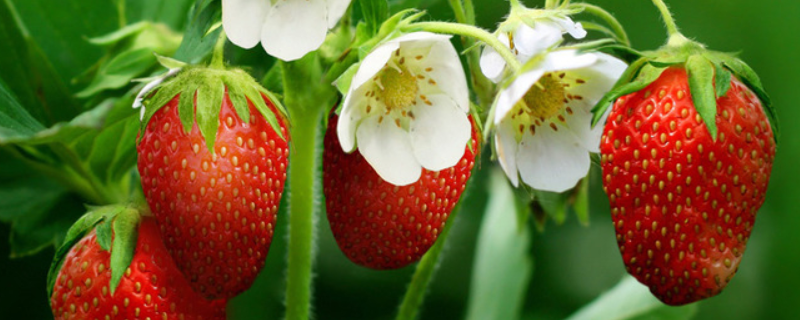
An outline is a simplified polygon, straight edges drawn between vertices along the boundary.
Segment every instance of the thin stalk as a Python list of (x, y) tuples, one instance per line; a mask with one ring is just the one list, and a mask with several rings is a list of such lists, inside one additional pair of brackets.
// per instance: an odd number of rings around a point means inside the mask
[(87, 182), (94, 191), (90, 200), (96, 201), (96, 204), (100, 205), (111, 204), (123, 200), (119, 197), (110, 193), (108, 188), (98, 180), (94, 174), (90, 172), (73, 151), (62, 144), (58, 143), (51, 146), (51, 150), (82, 178)]
[(414, 274), (400, 306), (396, 320), (415, 320), (417, 317), (429, 284), (432, 279), (447, 237), (456, 217), (460, 210), (464, 195), (462, 195), (462, 200), (456, 205), (436, 243), (431, 247), (418, 264)]
[(126, 1), (124, 0), (117, 0), (117, 6), (119, 17), (119, 27), (121, 28), (127, 25), (126, 8)]
[(585, 12), (593, 15), (605, 21), (611, 29), (616, 35), (617, 39), (626, 46), (630, 46), (630, 41), (626, 32), (621, 24), (614, 16), (607, 11), (598, 6), (586, 3), (580, 3), (575, 5), (582, 8), (583, 8)]
[(451, 34), (469, 37), (482, 41), (497, 51), (512, 70), (517, 71), (521, 68), (521, 66), (515, 55), (501, 42), (492, 34), (480, 28), (474, 26), (445, 22), (418, 22), (405, 27), (406, 31), (421, 30), (437, 33), (442, 33)]
[(523, 5), (518, 1), (520, 0), (509, 0), (512, 11), (515, 10), (522, 8), (523, 8)]
[(325, 112), (328, 92), (322, 87), (308, 84), (310, 80), (322, 77), (318, 58), (313, 53), (300, 60), (289, 62), (280, 62), (283, 73), (285, 105), (289, 113), (291, 140), (288, 192), (289, 216), (289, 229), (286, 300), (286, 320), (305, 320), (311, 317), (312, 273), (314, 254), (314, 226), (316, 171), (319, 164), (316, 149), (319, 136), (318, 129)]
[(463, 6), (461, 0), (448, 0), (449, 4), (451, 7), (454, 13), (457, 22), (464, 24), (467, 24), (467, 20), (465, 11)]
[(660, 11), (669, 35), (672, 36), (680, 33), (675, 22), (671, 13), (664, 2), (661, 0), (651, 0), (654, 4)]
[[(470, 67), (470, 79), (472, 83), (472, 87), (476, 94), (481, 105), (482, 106), (488, 105), (491, 101), (492, 89), (492, 83), (480, 72), (480, 51), (473, 48), (476, 40), (470, 37), (462, 36), (462, 43), (464, 48), (471, 48), (467, 54), (467, 62)], [(454, 12), (457, 22), (466, 25), (474, 25), (475, 21), (474, 7), (471, 0), (465, 0), (462, 7), (462, 0), (448, 0)]]
[(466, 24), (473, 25), (477, 24), (476, 23), (474, 6), (472, 0), (464, 0), (464, 9), (466, 17)]
[(545, 9), (554, 9), (556, 8), (558, 4), (558, 0), (546, 0), (545, 5)]
[(227, 38), (224, 30), (221, 30), (218, 38), (213, 50), (213, 54), (211, 62), (211, 66), (217, 68), (224, 69), (224, 48)]

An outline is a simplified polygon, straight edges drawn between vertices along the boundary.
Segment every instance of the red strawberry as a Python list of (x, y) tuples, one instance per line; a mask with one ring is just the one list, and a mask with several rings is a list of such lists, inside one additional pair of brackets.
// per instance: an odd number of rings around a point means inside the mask
[(719, 133), (714, 141), (693, 102), (686, 70), (678, 66), (668, 68), (653, 82), (643, 89), (618, 99), (609, 116), (601, 144), (603, 183), (611, 204), (613, 220), (621, 253), (628, 272), (650, 288), (651, 292), (667, 304), (680, 305), (716, 295), (726, 286), (736, 272), (751, 233), (757, 211), (764, 201), (776, 148), (772, 129), (758, 97), (735, 77), (731, 78), (729, 91), (717, 99), (716, 127)]
[[(51, 306), (55, 319), (184, 319), (188, 320), (213, 319), (225, 319), (225, 304), (224, 300), (208, 301), (191, 289), (188, 282), (180, 273), (165, 248), (154, 219), (144, 218), (138, 228), (138, 234), (131, 262), (124, 272), (115, 291), (109, 288), (112, 275), (112, 253), (101, 248), (95, 230), (91, 230), (71, 248), (64, 259), (52, 289)], [(117, 250), (116, 245), (111, 251)]]
[(343, 153), (335, 130), (338, 118), (335, 114), (330, 120), (324, 141), (323, 182), (328, 219), (337, 243), (344, 254), (352, 261), (360, 265), (375, 269), (391, 269), (403, 267), (420, 259), (434, 243), (442, 230), (449, 215), (458, 201), (471, 174), (479, 144), (478, 132), (473, 126), (473, 136), (457, 166), (437, 172), (423, 170), (421, 177), (417, 182), (406, 186), (396, 186), (382, 180), (357, 150), (350, 154)]
[[(146, 128), (137, 147), (139, 157), (138, 166), (146, 199), (158, 222), (167, 246), (180, 269), (191, 282), (194, 289), (208, 298), (231, 297), (249, 288), (264, 264), (272, 238), (279, 204), (286, 177), (288, 138), (284, 118), (273, 103), (250, 78), (231, 80), (225, 77), (243, 76), (241, 72), (204, 69), (190, 69), (162, 87), (150, 101), (145, 119)], [(185, 81), (200, 82), (194, 104), (195, 114), (184, 97), (194, 96), (196, 87), (186, 85)], [(219, 89), (219, 100), (211, 99), (202, 93)], [(203, 88), (206, 82), (213, 82), (216, 77), (222, 77), (222, 82)], [(272, 124), (264, 116), (272, 116)], [(188, 86), (176, 89), (169, 86)], [(243, 120), (245, 111), (249, 120)], [(165, 96), (169, 100), (162, 105)], [(182, 91), (178, 97), (173, 93)]]

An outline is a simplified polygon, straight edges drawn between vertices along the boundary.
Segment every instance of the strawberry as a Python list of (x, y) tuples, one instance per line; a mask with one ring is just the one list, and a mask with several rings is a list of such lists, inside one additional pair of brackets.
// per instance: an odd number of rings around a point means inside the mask
[(277, 212), (286, 177), (288, 146), (287, 130), (282, 111), (271, 97), (247, 75), (238, 70), (221, 70), (209, 68), (189, 68), (157, 88), (153, 97), (145, 101), (146, 111), (138, 151), (138, 166), (146, 199), (159, 224), (166, 245), (179, 268), (190, 281), (194, 289), (210, 299), (232, 297), (249, 288), (264, 264), (273, 235)]
[[(102, 227), (87, 226), (90, 230), (81, 230), (74, 239), (59, 250), (63, 255), (56, 258), (55, 268), (51, 271), (50, 302), (55, 319), (187, 319), (225, 319), (225, 300), (208, 301), (193, 291), (188, 282), (181, 274), (169, 255), (162, 241), (155, 220), (145, 216), (140, 223), (135, 219), (126, 225), (133, 228), (127, 232), (114, 225), (114, 245), (108, 250), (103, 248)], [(121, 253), (129, 253), (127, 263), (118, 263)], [(111, 241), (110, 230), (104, 241)], [(132, 245), (129, 252), (126, 244)], [(117, 219), (114, 224), (121, 222)]]
[(778, 132), (776, 115), (757, 75), (746, 63), (727, 54), (708, 50), (701, 44), (688, 39), (679, 32), (667, 8), (661, 0), (653, 0), (654, 4), (660, 9), (670, 35), (667, 44), (656, 51), (644, 52), (629, 67), (613, 89), (602, 98), (595, 108), (595, 122), (601, 118), (610, 104), (615, 101), (603, 134), (600, 147), (604, 189), (608, 196), (618, 244), (627, 271), (663, 302), (670, 305), (682, 305), (717, 295), (725, 288), (736, 272), (751, 234), (757, 212), (764, 201), (775, 153)]
[(715, 142), (692, 104), (686, 70), (674, 66), (663, 72), (658, 79), (642, 90), (618, 99), (610, 115), (601, 144), (604, 189), (609, 197), (619, 247), (628, 272), (650, 288), (654, 295), (668, 304), (679, 305), (716, 295), (726, 286), (736, 272), (754, 224), (757, 210), (763, 204), (775, 152), (773, 134), (759, 98), (736, 78), (732, 79), (730, 90), (717, 100), (718, 111), (716, 121), (719, 136)]
[(393, 269), (403, 267), (420, 259), (434, 243), (444, 226), (449, 215), (458, 201), (471, 175), (475, 160), (479, 138), (477, 130), (473, 127), (472, 139), (459, 163), (453, 167), (436, 172), (423, 169), (420, 180), (407, 186), (396, 186), (383, 180), (357, 150), (350, 154), (343, 153), (335, 130), (338, 118), (335, 114), (330, 119), (324, 140), (323, 183), (328, 219), (334, 236), (342, 252), (352, 261), (360, 265), (375, 269)]

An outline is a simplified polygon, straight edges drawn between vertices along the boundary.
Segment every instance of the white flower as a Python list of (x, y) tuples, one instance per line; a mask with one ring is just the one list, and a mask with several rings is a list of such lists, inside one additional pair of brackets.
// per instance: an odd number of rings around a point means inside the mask
[(222, 0), (222, 16), (223, 26), (229, 40), (238, 46), (249, 49), (253, 47), (260, 42), (268, 54), (287, 61), (299, 59), (309, 52), (316, 50), (324, 41), (327, 31), (335, 25), (349, 6), (350, 0)]
[[(512, 49), (512, 51), (523, 64), (531, 58), (557, 45), (563, 41), (563, 33), (569, 33), (574, 39), (583, 39), (587, 34), (580, 23), (576, 23), (568, 17), (549, 17), (535, 19), (532, 26), (518, 21), (518, 25), (511, 34), (498, 30), (497, 37), (503, 44)], [(496, 83), (502, 79), (506, 64), (502, 57), (492, 48), (487, 46), (483, 50), (480, 61), (481, 69), (485, 76)]]
[(589, 152), (598, 152), (603, 125), (591, 129), (592, 108), (613, 85), (626, 68), (626, 63), (603, 53), (579, 53), (575, 50), (559, 50), (547, 53), (542, 62), (532, 69), (521, 74), (506, 88), (500, 92), (495, 107), (494, 122), (496, 126), (495, 145), (499, 162), (512, 183), (518, 185), (518, 173), (524, 183), (535, 189), (557, 192), (563, 192), (575, 186), (588, 172), (590, 165)]
[(466, 144), (471, 134), (471, 124), (468, 118), (469, 102), (466, 78), (458, 55), (447, 36), (424, 32), (416, 32), (393, 39), (377, 47), (365, 57), (353, 78), (344, 102), (337, 128), (337, 134), (344, 151), (351, 152), (357, 147), (360, 153), (383, 179), (395, 185), (406, 185), (416, 182), (421, 175), (422, 167), (433, 172), (454, 166), (463, 155)]

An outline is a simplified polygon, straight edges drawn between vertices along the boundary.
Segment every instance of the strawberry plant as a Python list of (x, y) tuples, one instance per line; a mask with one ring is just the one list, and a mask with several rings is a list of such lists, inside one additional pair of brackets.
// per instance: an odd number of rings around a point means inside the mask
[[(481, 319), (635, 320), (640, 319), (792, 319), (800, 280), (793, 273), (798, 264), (794, 181), (800, 174), (787, 160), (797, 155), (790, 96), (797, 67), (789, 31), (800, 27), (793, 15), (800, 6), (733, 0), (717, 4), (679, 0), (626, 1), (580, 0), (158, 0), (74, 1), (56, 6), (43, 0), (0, 0), (0, 7), (0, 199), (0, 318), (5, 319)], [(658, 12), (667, 28), (668, 42), (656, 50), (642, 50), (662, 41)], [(680, 33), (670, 11), (683, 18)]]

